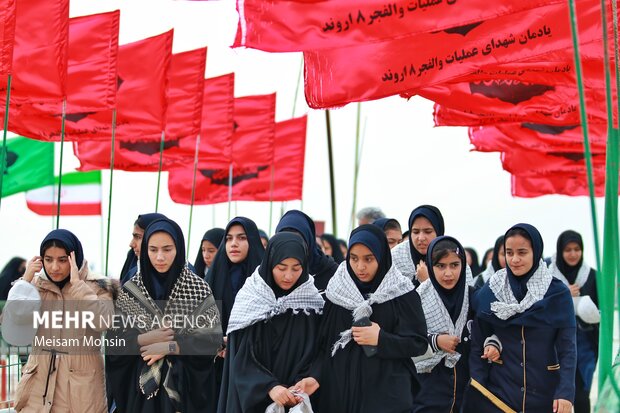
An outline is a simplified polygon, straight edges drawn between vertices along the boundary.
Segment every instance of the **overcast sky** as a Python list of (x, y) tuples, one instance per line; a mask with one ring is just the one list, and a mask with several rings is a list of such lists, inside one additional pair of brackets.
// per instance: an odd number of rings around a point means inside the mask
[[(397, 218), (405, 227), (408, 215), (415, 206), (425, 203), (436, 205), (443, 212), (447, 234), (454, 236), (467, 246), (474, 246), (480, 254), (512, 225), (518, 222), (528, 222), (538, 227), (544, 238), (546, 256), (554, 253), (557, 236), (565, 229), (574, 229), (584, 236), (586, 261), (595, 266), (589, 202), (586, 197), (547, 196), (535, 199), (511, 198), (509, 174), (502, 170), (498, 153), (486, 154), (471, 151), (466, 128), (433, 128), (432, 103), (418, 97), (409, 101), (396, 97), (361, 104), (362, 122), (365, 132), (358, 187), (358, 209), (365, 206), (380, 206), (389, 217)], [(302, 58), (300, 54), (270, 54), (252, 50), (230, 49), (236, 28), (237, 17), (232, 0), (201, 2), (154, 0), (133, 0), (113, 1), (71, 0), (71, 17), (117, 9), (121, 10), (121, 45), (174, 28), (174, 53), (208, 45), (207, 78), (235, 71), (235, 96), (277, 92), (277, 122), (292, 117), (296, 86)], [(154, 212), (157, 177), (156, 173), (130, 173), (115, 170), (114, 181), (109, 273), (117, 277), (127, 252), (133, 223), (139, 213)], [(309, 115), (305, 170), (303, 210), (316, 220), (326, 221), (327, 232), (332, 231), (325, 119), (324, 111), (309, 111), (300, 89), (294, 116)], [(37, 216), (27, 209), (23, 193), (3, 199), (0, 214), (0, 267), (15, 254), (28, 258), (37, 254), (41, 240), (53, 227), (53, 218)], [(338, 236), (347, 239), (351, 223), (353, 172), (357, 104), (352, 104), (331, 112), (335, 160)], [(109, 171), (104, 171), (104, 223), (100, 217), (61, 217), (61, 226), (75, 232), (83, 244), (86, 258), (96, 270), (103, 270), (102, 230), (107, 223), (107, 205)], [(228, 220), (228, 205), (195, 207), (189, 247), (190, 261), (194, 260), (202, 233), (215, 225), (223, 228)], [(188, 236), (189, 206), (173, 204), (167, 193), (167, 174), (163, 173), (159, 211), (176, 220)], [(269, 203), (238, 202), (231, 212), (253, 218), (261, 229), (269, 231)], [(64, 169), (67, 173), (79, 164), (66, 144)], [(272, 232), (281, 213), (281, 204), (274, 203)], [(302, 203), (296, 201), (285, 203), (284, 209), (300, 208)], [(597, 203), (601, 225), (603, 216), (603, 204), (600, 199)]]

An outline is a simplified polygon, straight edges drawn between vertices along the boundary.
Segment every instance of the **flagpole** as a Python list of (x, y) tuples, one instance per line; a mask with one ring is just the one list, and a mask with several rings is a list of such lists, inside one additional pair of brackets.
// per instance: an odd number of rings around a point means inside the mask
[(0, 209), (1, 207), (2, 197), (3, 179), (5, 171), (6, 164), (7, 148), (7, 140), (8, 122), (9, 114), (10, 96), (12, 76), (10, 73), (7, 78), (7, 87), (5, 105), (4, 127), (3, 134), (3, 139), (2, 150), (0, 154)]
[(59, 164), (58, 185), (57, 204), (57, 208), (56, 229), (60, 228), (59, 227), (60, 214), (61, 204), (62, 176), (63, 162), (64, 151), (65, 131), (66, 107), (66, 96), (63, 101), (61, 121), (61, 125), (60, 160)]
[(113, 178), (115, 155), (115, 139), (116, 119), (117, 111), (115, 107), (112, 113), (112, 128), (111, 143), (110, 166), (110, 184), (108, 206), (107, 229), (106, 251), (105, 262), (105, 275), (109, 276), (108, 272), (109, 256), (110, 233), (111, 221), (112, 202), (113, 184)]
[(331, 208), (332, 212), (332, 217), (333, 235), (337, 237), (337, 228), (336, 203), (335, 186), (334, 167), (332, 145), (330, 113), (329, 109), (325, 110), (327, 135), (328, 153), (329, 164), (330, 180)]
[[(617, 3), (612, 1), (612, 13), (614, 17), (613, 25), (614, 35), (614, 47), (615, 69), (616, 90), (617, 94), (616, 110), (619, 115), (620, 113), (620, 70), (619, 66), (620, 58), (620, 47), (618, 43), (618, 16)], [(618, 280), (616, 283), (619, 293), (620, 291), (620, 267), (620, 263), (616, 259), (617, 267), (617, 274)], [(620, 243), (617, 237), (614, 239), (616, 243), (615, 249), (618, 258), (620, 256)], [(618, 211), (617, 198), (616, 196), (613, 200), (617, 203), (613, 209), (617, 216)], [(620, 139), (620, 130), (615, 128), (616, 139)], [(617, 157), (615, 161), (618, 161)]]
[[(597, 283), (601, 308), (601, 316), (600, 329), (601, 339), (599, 343), (599, 370), (598, 385), (600, 394), (607, 377), (615, 381), (611, 373), (612, 357), (612, 349), (610, 344), (613, 337), (613, 298), (606, 292), (610, 289), (606, 287), (610, 273), (606, 273), (608, 261), (604, 256), (602, 268), (598, 234), (598, 229), (595, 199), (595, 192), (592, 169), (592, 163), (588, 133), (587, 117), (584, 88), (581, 70), (575, 0), (569, 0), (569, 11), (573, 45), (576, 77), (579, 94), (580, 117), (584, 141), (584, 151), (588, 184), (590, 197), (591, 213), (593, 223), (594, 241), (597, 265), (601, 282)], [(601, 10), (603, 19), (604, 62), (608, 62), (607, 37), (607, 26), (604, 0), (602, 0), (603, 6)], [(612, 141), (613, 118), (608, 115), (608, 142)], [(609, 67), (605, 64), (605, 74), (607, 90), (610, 82)], [(605, 210), (605, 221), (607, 221), (609, 210)], [(605, 241), (607, 241), (607, 225), (605, 225)], [(609, 149), (607, 155), (607, 163), (609, 166)], [(608, 106), (608, 113), (611, 108)]]
[(160, 155), (158, 173), (157, 184), (156, 199), (155, 212), (158, 212), (159, 197), (160, 187), (161, 175), (163, 164), (163, 155), (165, 139), (165, 130), (162, 130), (160, 148)]
[(273, 233), (272, 232), (272, 228), (273, 208), (273, 196), (274, 184), (274, 180), (275, 172), (274, 174), (275, 165), (273, 159), (272, 162), (271, 168), (270, 187), (270, 199), (269, 220), (269, 234)]
[(229, 177), (228, 206), (228, 221), (232, 220), (231, 219), (231, 211), (232, 195), (233, 175), (233, 166), (231, 162), (229, 165)]
[(197, 172), (198, 156), (200, 141), (200, 134), (198, 134), (196, 142), (194, 163), (193, 178), (192, 188), (191, 195), (191, 200), (189, 220), (188, 236), (187, 241), (188, 248), (186, 250), (186, 260), (189, 256), (189, 251), (191, 232), (193, 212), (195, 197), (196, 178)]
[(357, 187), (359, 170), (360, 146), (360, 130), (361, 108), (361, 103), (357, 103), (356, 128), (355, 153), (354, 167), (353, 188), (353, 194), (352, 207), (350, 219), (350, 231), (352, 231), (354, 227), (356, 207), (357, 195)]
[(213, 204), (212, 207), (212, 228), (215, 228), (216, 218), (215, 204)]

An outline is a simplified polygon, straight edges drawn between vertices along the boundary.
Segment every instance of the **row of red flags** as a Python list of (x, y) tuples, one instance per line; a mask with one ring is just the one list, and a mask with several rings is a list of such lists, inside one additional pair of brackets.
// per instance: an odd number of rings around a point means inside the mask
[[(588, 194), (579, 103), (568, 2), (551, 0), (497, 0), (491, 8), (484, 0), (414, 0), (390, 2), (370, 0), (364, 2), (315, 0), (237, 0), (240, 17), (235, 44), (273, 52), (303, 51), (305, 66), (305, 92), (308, 105), (313, 108), (329, 108), (396, 95), (406, 98), (419, 95), (436, 102), (434, 116), (436, 126), (470, 126), (470, 139), (477, 151), (500, 151), (503, 166), (512, 176), (512, 191), (514, 196), (531, 197), (549, 194), (584, 195)], [(594, 155), (594, 174), (597, 196), (603, 195), (605, 176), (604, 161), (608, 119), (605, 95), (603, 35), (600, 0), (580, 0), (575, 2), (591, 145)], [(613, 24), (611, 18), (607, 23), (608, 33), (613, 33)], [(609, 16), (613, 16), (611, 6), (607, 4)], [(612, 61), (609, 65), (613, 74), (615, 67)]]
[(275, 123), (276, 94), (234, 98), (234, 73), (204, 80), (207, 48), (172, 54), (173, 31), (124, 45), (118, 45), (120, 11), (68, 18), (68, 0), (0, 0), (0, 92), (6, 92), (11, 74), (9, 117), (9, 130), (23, 136), (46, 141), (61, 140), (62, 112), (66, 114), (64, 140), (73, 141), (74, 151), (81, 164), (80, 171), (110, 168), (113, 126), (115, 135), (114, 168), (131, 171), (158, 171), (160, 161), (160, 148), (163, 136), (162, 170), (170, 171), (169, 190), (173, 201), (188, 204), (192, 202), (192, 185), (194, 181), (194, 158), (198, 157), (194, 203), (205, 204), (237, 200), (284, 200), (301, 199), (307, 118), (303, 117)]

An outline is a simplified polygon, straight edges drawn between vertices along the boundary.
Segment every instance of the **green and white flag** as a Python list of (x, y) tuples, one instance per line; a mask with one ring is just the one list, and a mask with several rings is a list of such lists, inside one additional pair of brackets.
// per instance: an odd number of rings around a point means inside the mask
[[(87, 172), (76, 172), (63, 174), (60, 201), (60, 215), (101, 215), (101, 170)], [(55, 184), (26, 192), (26, 199), (28, 208), (37, 214), (51, 216), (57, 214), (58, 185), (58, 178), (55, 178)]]
[(54, 183), (54, 142), (43, 142), (21, 137), (17, 137), (8, 140), (5, 155), (5, 164), (2, 185), (1, 197), (5, 197), (17, 193), (49, 185)]

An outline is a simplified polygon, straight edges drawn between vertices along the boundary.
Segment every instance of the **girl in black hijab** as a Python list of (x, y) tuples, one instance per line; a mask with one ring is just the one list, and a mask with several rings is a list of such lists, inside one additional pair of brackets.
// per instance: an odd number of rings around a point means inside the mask
[(310, 378), (302, 380), (296, 387), (311, 395), (320, 386), (314, 405), (318, 405), (317, 411), (325, 412), (376, 413), (409, 412), (413, 406), (413, 395), (417, 383), (415, 367), (411, 358), (425, 353), (427, 349), (426, 325), (419, 297), (410, 281), (393, 266), (387, 240), (382, 230), (375, 225), (362, 225), (351, 233), (347, 257), (329, 283), (326, 292), (326, 302), (318, 338), (318, 355), (313, 365)]
[(464, 248), (456, 239), (446, 236), (441, 236), (434, 239), (429, 246), (426, 259), (430, 279), (422, 283), (416, 290), (420, 296), (428, 330), (428, 339), (433, 353), (431, 357), (415, 362), (422, 391), (415, 397), (413, 413), (423, 413), (460, 412), (465, 389), (469, 380), (468, 358), (470, 346), (468, 323), (474, 317), (470, 311), (469, 300), (474, 287), (469, 287), (466, 282), (466, 262)]
[[(206, 390), (212, 371), (212, 359), (222, 338), (219, 314), (212, 294), (206, 282), (190, 270), (185, 258), (185, 244), (181, 228), (173, 221), (165, 218), (151, 222), (145, 231), (141, 246), (140, 271), (124, 285), (117, 301), (117, 312), (124, 317), (136, 317), (145, 322), (123, 325), (110, 332), (112, 338), (125, 340), (126, 344), (119, 355), (119, 349), (108, 347), (106, 368), (113, 397), (119, 412), (154, 412), (163, 413), (204, 411), (209, 402)], [(180, 315), (184, 321), (168, 325), (165, 320), (177, 320)]]
[[(514, 226), (505, 234), (506, 268), (496, 272), (484, 286), (473, 296), (472, 305), (476, 315), (472, 328), (470, 363), (471, 384), (466, 399), (465, 411), (487, 412), (506, 411), (522, 411), (570, 413), (574, 399), (576, 354), (575, 349), (575, 318), (571, 296), (568, 288), (551, 274), (543, 260), (543, 240), (537, 229), (531, 225), (522, 223)], [(490, 364), (485, 359), (487, 341), (485, 337), (496, 336), (500, 344), (501, 359)]]
[(337, 264), (339, 264), (344, 261), (344, 257), (341, 250), (336, 237), (330, 234), (324, 234), (319, 238), (321, 238), (324, 250), (326, 255), (331, 256)]
[[(251, 219), (243, 217), (236, 217), (231, 220), (225, 229), (225, 236), (219, 247), (212, 266), (208, 270), (206, 278), (220, 307), (223, 331), (227, 332), (228, 322), (237, 294), (244, 284), (247, 278), (252, 274), (262, 261), (264, 254), (264, 250), (256, 224)], [(224, 342), (214, 361), (213, 367), (215, 371), (214, 381), (210, 382), (208, 391), (210, 399), (217, 401), (220, 396), (220, 387), (223, 374), (226, 343), (226, 336)]]
[(212, 263), (223, 238), (225, 234), (225, 230), (221, 228), (214, 228), (205, 232), (202, 238), (200, 246), (194, 264), (194, 268), (197, 275), (205, 277), (209, 267)]
[(301, 235), (305, 242), (309, 253), (309, 274), (313, 276), (315, 285), (319, 291), (323, 292), (332, 276), (336, 272), (338, 265), (333, 258), (324, 254), (321, 248), (317, 245), (314, 221), (309, 216), (298, 210), (292, 210), (285, 213), (282, 217), (276, 228), (276, 233), (287, 231), (292, 231)]
[(13, 282), (19, 278), (24, 274), (26, 267), (26, 259), (19, 257), (13, 257), (5, 266), (0, 273), (0, 301), (4, 301), (7, 300), (8, 293), (11, 288)]
[(308, 273), (308, 252), (304, 241), (297, 233), (283, 232), (275, 235), (270, 239), (263, 261), (244, 285), (237, 296), (228, 325), (228, 342), (223, 383), (218, 411), (222, 413), (263, 413), (271, 403), (290, 407), (300, 402), (301, 398), (290, 390), (291, 386), (307, 376), (310, 363), (315, 355), (315, 340), (319, 318), (324, 302)]
[[(569, 288), (574, 299), (577, 316), (577, 357), (576, 388), (574, 408), (576, 413), (590, 412), (590, 405), (589, 394), (598, 357), (599, 333), (599, 322), (597, 318), (598, 310), (598, 297), (596, 283), (596, 271), (583, 262), (583, 241), (580, 234), (569, 229), (558, 236), (556, 253), (552, 259), (550, 269), (554, 276), (560, 280)], [(578, 312), (580, 300), (588, 300), (594, 317)]]
[(401, 273), (413, 281), (416, 286), (421, 282), (428, 278), (428, 271), (424, 262), (427, 249), (433, 239), (444, 234), (444, 221), (441, 213), (437, 207), (430, 205), (421, 205), (413, 210), (408, 221), (408, 227), (410, 235), (407, 243), (403, 242), (392, 249), (392, 257), (395, 265)]
[(471, 267), (472, 274), (478, 274), (482, 271), (479, 264), (478, 260), (478, 255), (476, 251), (473, 247), (467, 247), (465, 248), (466, 254), (467, 258), (468, 256), (468, 261), (470, 261), (471, 262), (467, 264)]
[(121, 285), (128, 281), (133, 276), (138, 272), (138, 268), (140, 255), (140, 248), (144, 232), (150, 223), (158, 219), (167, 218), (162, 214), (156, 213), (140, 214), (134, 223), (134, 226), (132, 232), (132, 238), (129, 245), (130, 249), (127, 254), (126, 260), (122, 268), (120, 276)]

